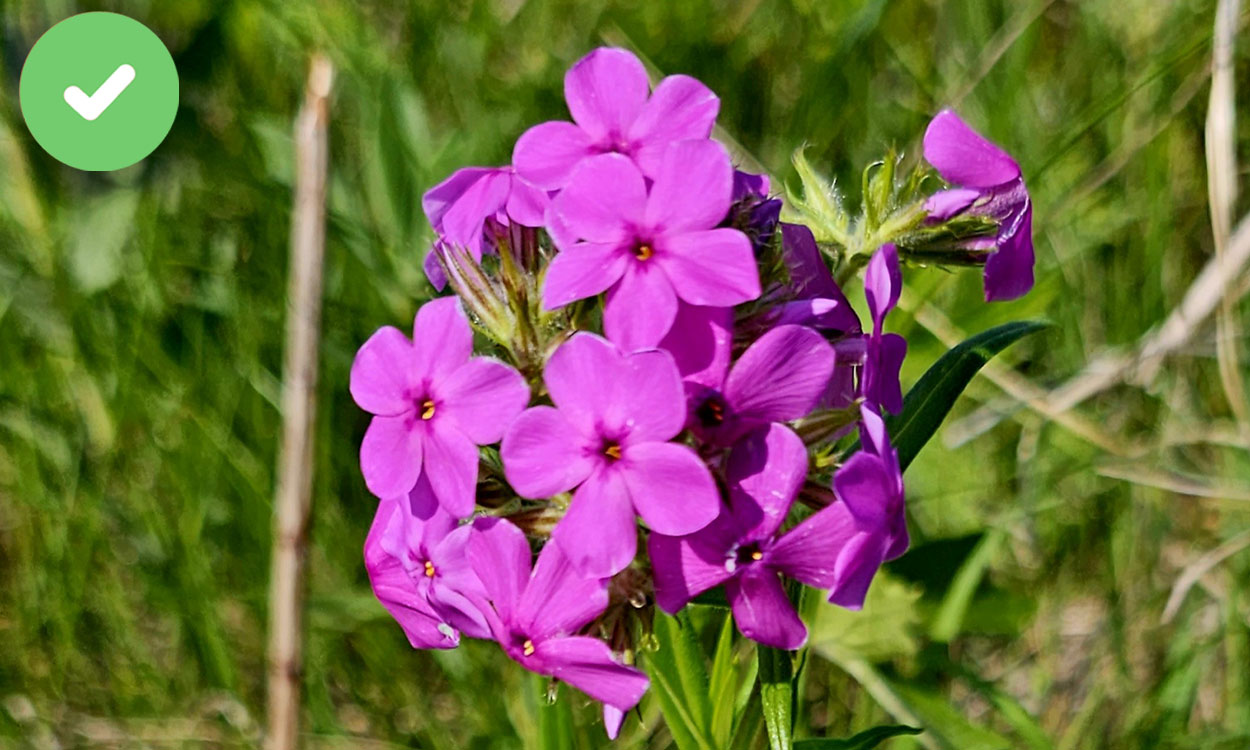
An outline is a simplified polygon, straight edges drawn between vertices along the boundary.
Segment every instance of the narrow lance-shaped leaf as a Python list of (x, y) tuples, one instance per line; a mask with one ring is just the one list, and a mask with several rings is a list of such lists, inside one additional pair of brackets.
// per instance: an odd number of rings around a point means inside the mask
[[(959, 396), (983, 366), (994, 356), (1019, 339), (1048, 327), (1049, 322), (1031, 320), (1007, 323), (975, 335), (946, 352), (936, 363), (925, 372), (905, 397), (902, 412), (895, 416), (887, 416), (885, 421), (893, 444), (898, 453), (901, 468), (906, 469), (922, 448), (936, 432)], [(860, 448), (857, 442), (846, 454), (850, 455)]]
[(651, 692), (659, 702), (660, 708), (673, 739), (681, 750), (710, 750), (714, 748), (708, 725), (711, 713), (707, 694), (708, 676), (702, 655), (694, 638), (688, 614), (683, 612), (674, 618), (657, 611), (654, 621), (654, 633), (658, 648), (649, 654), (644, 664), (651, 679)]
[(757, 649), (759, 653), (759, 671), (760, 693), (770, 750), (789, 750), (792, 746), (793, 665), (790, 653), (782, 650), (761, 646)]
[(921, 729), (904, 725), (886, 725), (872, 728), (859, 733), (849, 738), (835, 739), (808, 739), (797, 741), (794, 745), (794, 750), (870, 750), (877, 747), (881, 742), (894, 737), (906, 735), (916, 735), (922, 733)]

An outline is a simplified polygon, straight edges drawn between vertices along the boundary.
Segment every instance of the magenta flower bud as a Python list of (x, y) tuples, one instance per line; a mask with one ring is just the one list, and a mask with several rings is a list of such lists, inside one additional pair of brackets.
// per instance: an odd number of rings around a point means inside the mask
[(936, 168), (942, 178), (957, 187), (934, 194), (926, 204), (930, 221), (944, 221), (965, 212), (989, 217), (999, 223), (998, 233), (992, 240), (972, 240), (975, 249), (994, 249), (985, 261), (984, 284), (986, 301), (1015, 300), (1033, 287), (1032, 204), (1018, 164), (1008, 154), (973, 130), (953, 110), (941, 111), (930, 123), (924, 137), (924, 158)]

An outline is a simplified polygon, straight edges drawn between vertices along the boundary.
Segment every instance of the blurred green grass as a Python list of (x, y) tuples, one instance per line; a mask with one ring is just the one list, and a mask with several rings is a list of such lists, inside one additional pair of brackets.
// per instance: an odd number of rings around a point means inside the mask
[[(534, 735), (535, 686), (487, 643), (448, 653), (414, 653), (370, 595), (359, 554), (374, 507), (355, 466), (365, 420), (345, 391), (353, 351), (380, 324), (406, 325), (428, 290), (419, 267), (430, 233), (419, 208), (420, 193), (460, 165), (502, 163), (527, 125), (564, 114), (560, 78), (570, 63), (604, 40), (630, 45), (661, 71), (695, 74), (721, 95), (723, 129), (782, 180), (796, 146), (855, 195), (859, 169), (893, 145), (913, 153), (928, 116), (949, 103), (1021, 161), (1037, 204), (1038, 288), (1022, 302), (985, 307), (976, 273), (910, 269), (909, 310), (928, 300), (967, 333), (1013, 318), (1048, 315), (1057, 329), (1008, 353), (1027, 376), (1055, 385), (1104, 347), (1129, 345), (1170, 312), (1212, 251), (1202, 143), (1214, 3), (1206, 0), (779, 0), (656, 2), (513, 0), (408, 3), (256, 0), (86, 3), (0, 2), (0, 554), (0, 746), (234, 746), (255, 741), (263, 707), (265, 605), (282, 339), (291, 165), (290, 127), (310, 49), (325, 49), (338, 68), (332, 117), (332, 174), (305, 667), (306, 729), (315, 746), (520, 747)], [(908, 475), (914, 550), (891, 567), (862, 615), (821, 612), (819, 631), (832, 646), (807, 668), (800, 722), (808, 734), (839, 736), (888, 719), (880, 699), (903, 701), (931, 727), (928, 741), (961, 748), (1240, 748), (1250, 744), (1249, 554), (1235, 555), (1203, 577), (1168, 624), (1160, 616), (1183, 567), (1250, 524), (1250, 506), (1221, 488), (1250, 486), (1250, 458), (1235, 443), (1207, 325), (1148, 387), (1118, 387), (1078, 409), (1128, 450), (1130, 483), (1098, 473), (1122, 458), (1026, 410), (958, 448), (933, 441)], [(121, 11), (150, 25), (170, 46), (182, 78), (182, 105), (169, 140), (146, 162), (117, 174), (81, 174), (53, 162), (28, 136), (15, 103), (21, 60), (43, 30), (74, 11)], [(895, 325), (912, 339), (909, 380), (942, 351), (925, 328), (903, 314)], [(644, 725), (630, 721), (623, 746), (666, 748), (668, 737), (647, 703)], [(1148, 469), (1199, 478), (1211, 497), (1192, 497), (1149, 486)], [(602, 744), (592, 707), (575, 705), (584, 747)], [(982, 379), (952, 419), (1000, 395)], [(1237, 124), (1242, 160), (1250, 140), (1245, 116)], [(1237, 80), (1250, 79), (1243, 43)]]

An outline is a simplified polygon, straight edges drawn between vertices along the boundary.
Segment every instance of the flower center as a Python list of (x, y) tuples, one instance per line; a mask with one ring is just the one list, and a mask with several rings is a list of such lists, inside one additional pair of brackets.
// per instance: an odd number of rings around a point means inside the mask
[(726, 405), (722, 399), (716, 395), (712, 395), (707, 398), (696, 408), (695, 415), (703, 426), (710, 428), (718, 426), (725, 422), (726, 414)]
[(605, 441), (602, 451), (602, 454), (611, 461), (616, 461), (621, 459), (622, 453), (621, 445), (615, 441)]
[(424, 573), (427, 578), (433, 578), (436, 573), (436, 569), (431, 561), (428, 560), (424, 562)]
[(420, 405), (421, 420), (429, 420), (434, 416), (436, 409), (434, 401), (432, 399), (426, 398)]
[(740, 547), (737, 552), (736, 561), (738, 565), (743, 565), (760, 561), (763, 557), (763, 553), (760, 548), (758, 543), (752, 543)]
[(651, 258), (654, 254), (654, 249), (649, 243), (643, 242), (636, 245), (633, 251), (634, 256), (641, 261), (645, 261)]
[(527, 657), (532, 656), (535, 652), (535, 645), (531, 639), (526, 639), (522, 645), (522, 654)]

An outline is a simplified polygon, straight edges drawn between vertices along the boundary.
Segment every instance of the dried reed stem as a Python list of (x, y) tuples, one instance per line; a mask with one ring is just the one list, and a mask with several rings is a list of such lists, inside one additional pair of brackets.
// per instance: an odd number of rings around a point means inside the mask
[(268, 686), (268, 727), (265, 746), (268, 750), (293, 750), (297, 745), (300, 696), (303, 569), (313, 472), (312, 457), (325, 231), (325, 202), (328, 158), (327, 125), (332, 69), (328, 60), (319, 55), (312, 60), (305, 100), (295, 124), (296, 179), (291, 232), (291, 253), (282, 405), (283, 434), (279, 465), (269, 603)]
[[(1224, 272), (1228, 273), (1226, 254), (1238, 192), (1235, 119), (1234, 46), (1241, 0), (1219, 0), (1215, 15), (1212, 58), (1212, 76), (1206, 130), (1206, 159), (1211, 220), (1216, 258)], [(1237, 420), (1243, 440), (1250, 441), (1250, 408), (1247, 404), (1244, 381), (1238, 363), (1236, 324), (1234, 316), (1235, 299), (1227, 287), (1221, 296), (1216, 318), (1216, 342), (1217, 360), (1222, 384), (1230, 407)]]

